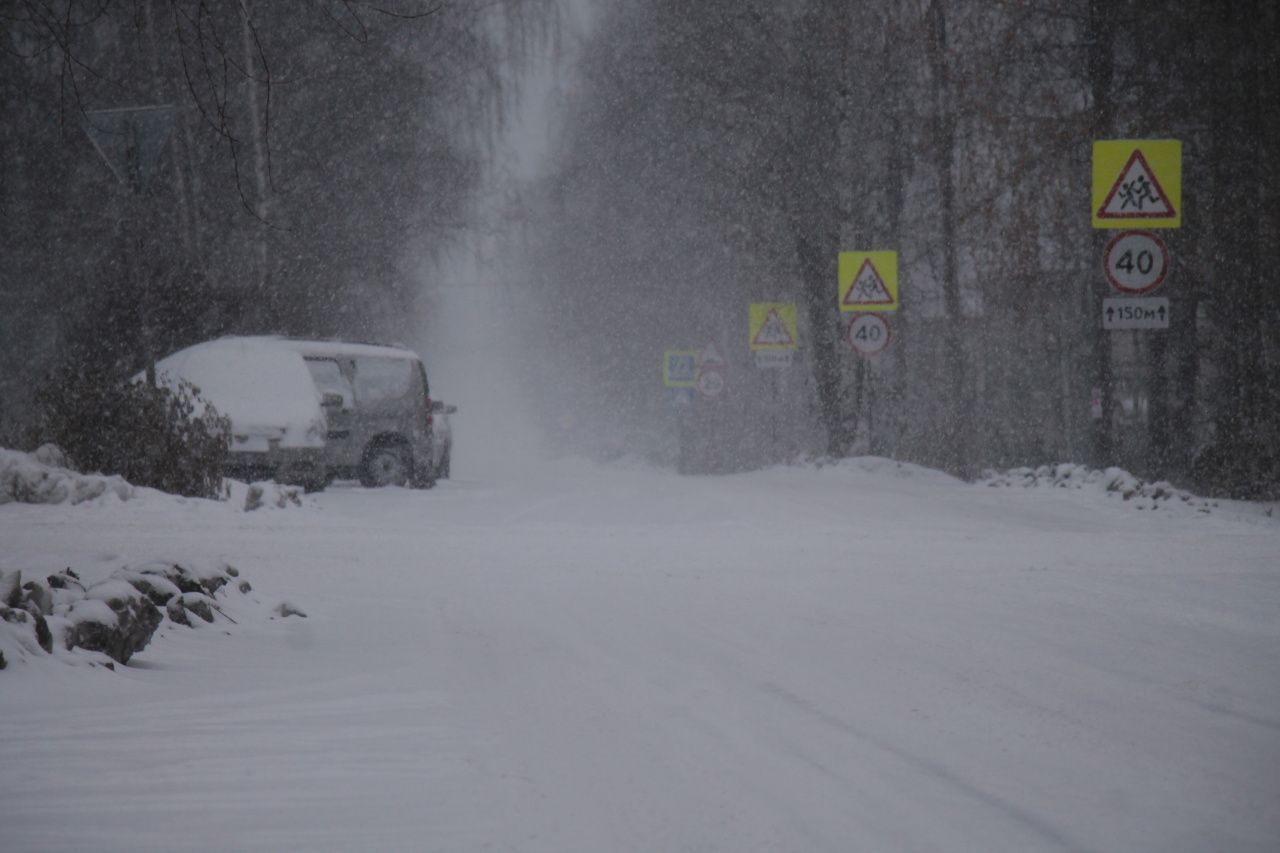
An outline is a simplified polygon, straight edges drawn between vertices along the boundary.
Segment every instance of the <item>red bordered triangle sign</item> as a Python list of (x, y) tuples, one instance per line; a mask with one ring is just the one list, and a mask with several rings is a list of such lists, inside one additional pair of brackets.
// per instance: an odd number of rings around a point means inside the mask
[(715, 367), (724, 367), (726, 363), (713, 340), (710, 340), (700, 352), (697, 361), (699, 369), (703, 369)]
[(1135, 149), (1097, 212), (1097, 219), (1116, 219), (1120, 220), (1140, 218), (1165, 219), (1177, 216), (1174, 207), (1140, 149)]
[(894, 300), (883, 279), (870, 258), (866, 258), (853, 280), (852, 284), (841, 305), (848, 306), (894, 305)]
[(775, 309), (770, 309), (753, 341), (753, 345), (766, 346), (794, 346), (795, 342), (783, 321)]

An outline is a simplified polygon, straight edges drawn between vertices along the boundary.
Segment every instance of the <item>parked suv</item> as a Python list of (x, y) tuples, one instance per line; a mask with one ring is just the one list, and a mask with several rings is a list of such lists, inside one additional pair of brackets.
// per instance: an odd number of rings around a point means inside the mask
[(163, 382), (190, 381), (232, 424), (228, 472), (247, 479), (267, 477), (315, 489), (337, 478), (357, 478), (366, 486), (398, 485), (431, 486), (436, 478), (438, 451), (433, 440), (433, 409), (425, 366), (415, 353), (402, 347), (335, 341), (298, 340), (268, 336), (223, 338), (190, 347), (161, 360), (156, 369)]
[(402, 347), (331, 341), (281, 340), (283, 344), (302, 356), (319, 394), (326, 421), (324, 457), (329, 479), (355, 477), (365, 486), (406, 485), (428, 487), (436, 480), (433, 440), (433, 412), (426, 369), (417, 354)]

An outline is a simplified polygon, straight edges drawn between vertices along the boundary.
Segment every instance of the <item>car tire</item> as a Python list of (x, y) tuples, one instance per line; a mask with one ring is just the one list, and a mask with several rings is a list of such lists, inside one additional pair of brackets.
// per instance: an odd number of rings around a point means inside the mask
[(413, 458), (409, 450), (401, 444), (392, 442), (384, 442), (371, 445), (364, 453), (360, 468), (360, 481), (363, 486), (371, 488), (387, 486), (406, 486), (413, 480)]

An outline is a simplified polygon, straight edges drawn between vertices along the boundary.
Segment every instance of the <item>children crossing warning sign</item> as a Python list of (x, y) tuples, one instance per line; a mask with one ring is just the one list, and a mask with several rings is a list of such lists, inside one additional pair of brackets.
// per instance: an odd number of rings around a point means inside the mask
[(899, 305), (897, 252), (893, 251), (865, 251), (861, 252), (841, 252), (838, 257), (838, 301), (840, 312), (888, 312), (897, 310)]
[(795, 303), (754, 303), (749, 306), (749, 316), (750, 348), (755, 351), (782, 350), (792, 350), (796, 348), (798, 339)]
[(775, 309), (770, 309), (764, 321), (753, 339), (754, 344), (760, 346), (794, 347), (794, 338), (789, 332)]
[(868, 258), (863, 263), (853, 280), (851, 286), (841, 303), (841, 307), (847, 307), (851, 310), (861, 309), (866, 306), (889, 305), (893, 304), (893, 298), (883, 280), (870, 259)]
[(1094, 228), (1176, 228), (1181, 226), (1181, 142), (1174, 140), (1100, 140), (1093, 143), (1092, 222)]

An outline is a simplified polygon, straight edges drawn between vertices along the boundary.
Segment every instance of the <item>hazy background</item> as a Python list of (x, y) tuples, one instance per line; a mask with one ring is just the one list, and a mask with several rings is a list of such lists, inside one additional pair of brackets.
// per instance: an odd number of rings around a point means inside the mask
[[(377, 8), (324, 0), (309, 3), (12, 1), (4, 5), (0, 84), (7, 120), (0, 128), (0, 359), (0, 434), (9, 445), (33, 444), (34, 390), (88, 369), (128, 376), (153, 356), (217, 335), (266, 333), (406, 342), (425, 354), (436, 396), (457, 405), (458, 473), (504, 470), (537, 454), (630, 455), (697, 474), (869, 452), (972, 476), (985, 469), (1080, 460), (1237, 497), (1274, 495), (1280, 477), (1280, 303), (1273, 280), (1280, 250), (1280, 102), (1275, 4), (1080, 0), (1036, 4), (935, 0), (889, 6), (828, 0), (774, 2), (642, 0), (504, 0), (439, 4), (399, 0)], [(1161, 231), (1173, 263), (1158, 296), (1170, 299), (1170, 329), (1154, 333), (1101, 330), (1104, 232), (1089, 227), (1091, 145), (1097, 139), (1176, 139), (1183, 143), (1183, 227)], [(886, 352), (861, 358), (844, 345), (835, 298), (837, 253), (861, 248), (899, 252), (901, 301)], [(122, 178), (90, 140), (118, 126), (110, 111), (159, 104), (173, 107), (155, 154)], [(753, 301), (796, 304), (801, 342), (790, 368), (758, 370), (747, 346), (747, 308)], [(661, 384), (662, 352), (714, 343), (727, 358), (725, 394), (691, 402)]]

